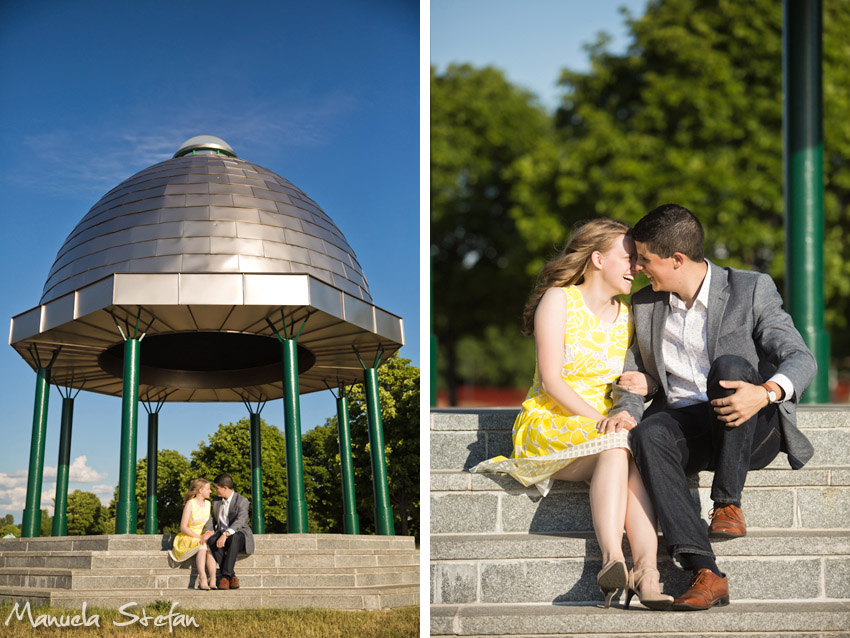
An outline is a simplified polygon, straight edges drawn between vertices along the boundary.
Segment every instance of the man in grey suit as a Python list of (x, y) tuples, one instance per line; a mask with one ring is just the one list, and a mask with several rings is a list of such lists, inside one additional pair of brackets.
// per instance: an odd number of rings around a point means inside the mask
[(248, 524), (249, 516), (249, 501), (234, 491), (234, 485), (231, 477), (227, 474), (221, 474), (213, 481), (218, 498), (213, 499), (210, 516), (204, 529), (214, 533), (206, 541), (213, 557), (220, 568), (219, 575), (218, 588), (224, 590), (240, 588), (240, 584), (234, 570), (237, 557), (240, 551), (250, 554), (254, 553), (254, 537)]
[[(796, 428), (796, 403), (817, 372), (816, 362), (782, 306), (782, 300), (771, 278), (765, 274), (715, 266), (704, 258), (704, 234), (700, 222), (688, 209), (668, 203), (653, 210), (637, 223), (632, 232), (638, 256), (637, 270), (645, 273), (652, 284), (631, 297), (636, 334), (619, 383), (614, 385), (612, 416), (599, 424), (601, 432), (633, 428), (631, 440), (635, 458), (656, 511), (669, 553), (694, 574), (688, 590), (673, 602), (673, 610), (694, 610), (729, 604), (728, 581), (716, 564), (708, 536), (731, 538), (747, 534), (740, 499), (748, 470), (764, 468), (781, 451), (786, 453), (791, 467), (799, 470), (814, 454), (810, 441)], [(708, 534), (693, 501), (686, 476), (704, 470), (714, 470), (711, 497), (714, 503)]]

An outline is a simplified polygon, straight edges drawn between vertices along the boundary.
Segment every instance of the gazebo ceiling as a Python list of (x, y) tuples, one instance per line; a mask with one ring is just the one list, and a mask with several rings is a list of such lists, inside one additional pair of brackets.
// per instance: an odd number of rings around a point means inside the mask
[(207, 135), (185, 141), (174, 157), (137, 173), (106, 194), (76, 226), (60, 249), (44, 287), (40, 305), (13, 318), (9, 342), (33, 368), (38, 367), (36, 353), (63, 347), (51, 371), (52, 383), (120, 396), (122, 389), (123, 337), (137, 328), (146, 333), (141, 345), (140, 396), (175, 401), (241, 401), (246, 397), (272, 399), (282, 397), (280, 346), (274, 332), (296, 331), (307, 318), (299, 338), (299, 391), (306, 393), (360, 380), (362, 369), (358, 354), (371, 365), (379, 348), (384, 360), (404, 343), (402, 319), (375, 306), (356, 256), (335, 224), (310, 198), (282, 177), (237, 157), (226, 142)]

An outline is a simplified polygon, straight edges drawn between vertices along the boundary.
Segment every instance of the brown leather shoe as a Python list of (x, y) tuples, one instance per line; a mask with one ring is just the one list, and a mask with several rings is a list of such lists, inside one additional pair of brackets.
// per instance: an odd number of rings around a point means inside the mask
[(723, 606), (728, 605), (730, 601), (728, 587), (728, 578), (715, 575), (710, 569), (703, 568), (697, 571), (692, 580), (687, 591), (673, 601), (671, 609), (681, 611), (704, 610), (714, 606)]
[(747, 534), (745, 519), (741, 508), (733, 504), (722, 504), (716, 503), (714, 508), (709, 514), (711, 521), (708, 533), (709, 537), (722, 538), (736, 538), (744, 536)]
[(223, 590), (229, 590), (231, 587), (229, 579), (226, 577), (222, 577), (219, 582), (218, 589)]
[(238, 589), (240, 585), (238, 577), (234, 576), (229, 580), (229, 585), (230, 589)]

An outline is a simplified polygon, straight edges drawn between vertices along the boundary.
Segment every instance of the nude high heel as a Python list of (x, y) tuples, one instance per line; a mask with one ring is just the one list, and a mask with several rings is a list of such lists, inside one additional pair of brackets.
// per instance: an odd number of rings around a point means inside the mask
[(636, 593), (642, 605), (652, 610), (667, 610), (672, 604), (674, 597), (667, 595), (652, 593), (642, 594), (640, 590), (641, 583), (647, 575), (653, 574), (659, 575), (658, 569), (647, 567), (637, 572), (630, 570), (628, 574), (628, 582), (625, 608), (629, 609), (630, 601)]
[(605, 597), (605, 602), (604, 607), (608, 608), (614, 595), (618, 590), (626, 587), (628, 582), (626, 565), (624, 561), (616, 560), (612, 560), (604, 566), (597, 576), (597, 582)]

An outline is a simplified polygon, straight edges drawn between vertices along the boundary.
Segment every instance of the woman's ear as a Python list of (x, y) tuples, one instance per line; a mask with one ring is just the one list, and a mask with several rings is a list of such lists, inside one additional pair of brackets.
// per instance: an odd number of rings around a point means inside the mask
[(591, 253), (590, 260), (593, 266), (598, 269), (601, 269), (602, 265), (602, 253), (599, 251), (595, 251)]

